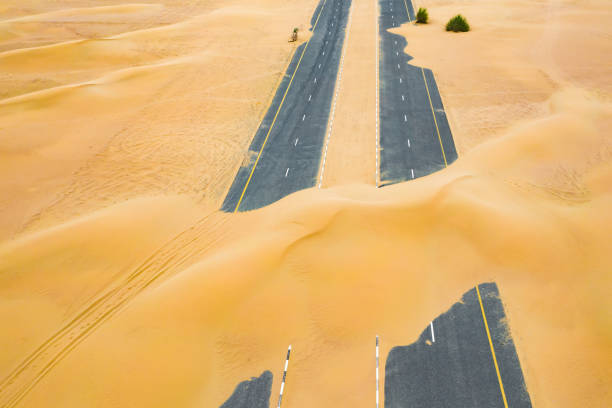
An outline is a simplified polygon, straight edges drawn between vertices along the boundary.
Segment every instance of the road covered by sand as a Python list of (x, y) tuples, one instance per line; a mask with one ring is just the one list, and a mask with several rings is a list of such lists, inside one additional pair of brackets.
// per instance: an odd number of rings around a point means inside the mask
[[(413, 342), (425, 326), (477, 283), (494, 280), (499, 286), (531, 399), (536, 407), (608, 407), (612, 402), (611, 316), (612, 224), (612, 102), (609, 9), (605, 0), (551, 1), (427, 1), (431, 25), (398, 27), (417, 63), (434, 70), (461, 158), (446, 170), (415, 181), (377, 190), (367, 178), (373, 162), (372, 123), (361, 119), (349, 133), (336, 125), (328, 158), (329, 188), (304, 190), (259, 211), (228, 215), (217, 211), (296, 44), (285, 42), (294, 25), (306, 30), (316, 2), (268, 0), (189, 1), (133, 5), (117, 1), (6, 1), (0, 6), (0, 322), (0, 402), (24, 394), (19, 406), (220, 406), (239, 382), (270, 369), (274, 374), (273, 399), (277, 396), (287, 344), (294, 348), (282, 405), (298, 407), (372, 406), (374, 399), (374, 335), (381, 335), (383, 359), (392, 346)], [(368, 42), (367, 3), (356, 0), (336, 113), (346, 123), (346, 109), (365, 116), (373, 105), (367, 92), (375, 86), (372, 66), (361, 62), (359, 41)], [(333, 160), (344, 137), (353, 139), (364, 129), (364, 154), (362, 163)], [(458, 11), (466, 15), (474, 30), (466, 34), (445, 33), (443, 23)], [(344, 166), (353, 166), (358, 177), (350, 177)]]

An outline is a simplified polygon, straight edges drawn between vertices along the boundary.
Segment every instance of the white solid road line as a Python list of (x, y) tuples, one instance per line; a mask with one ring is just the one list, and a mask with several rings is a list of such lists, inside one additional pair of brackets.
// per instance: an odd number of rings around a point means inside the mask
[(283, 375), (282, 380), (279, 397), (277, 408), (280, 408), (281, 406), (282, 399), (286, 377), (288, 365), (291, 349), (291, 345), (289, 345), (285, 363)]
[(285, 177), (287, 177), (289, 170), (289, 168), (286, 169)]
[(375, 22), (375, 42), (376, 46), (375, 71), (375, 81), (376, 85), (375, 92), (375, 99), (376, 103), (375, 108), (375, 121), (376, 125), (375, 130), (375, 184), (378, 189), (379, 183), (379, 164), (380, 160), (379, 137), (379, 36), (378, 13), (378, 5), (377, 0), (374, 0), (374, 7), (377, 12), (373, 13)]
[(326, 158), (333, 128), (333, 121), (334, 121), (336, 105), (339, 91), (341, 86), (344, 60), (348, 43), (352, 19), (352, 4), (351, 4), (348, 17), (348, 22), (345, 31), (345, 38), (343, 44), (341, 57), (335, 91), (329, 123), (329, 126), (325, 143), (325, 148), (322, 161), (319, 178), (318, 188), (321, 189), (326, 163)]
[(414, 171), (415, 170), (411, 169), (411, 174), (413, 180), (414, 178)]
[(435, 338), (433, 326), (433, 322), (430, 322), (430, 326), (432, 339), (432, 342), (435, 342)]

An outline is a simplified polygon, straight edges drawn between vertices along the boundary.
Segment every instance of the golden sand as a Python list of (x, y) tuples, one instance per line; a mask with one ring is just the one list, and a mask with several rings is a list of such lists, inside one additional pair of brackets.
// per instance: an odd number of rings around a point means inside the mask
[[(330, 188), (300, 191), (264, 209), (244, 214), (224, 214), (217, 211), (296, 44), (285, 42), (294, 25), (307, 29), (315, 1), (186, 1), (177, 4), (129, 5), (119, 2), (11, 0), (0, 5), (0, 235), (0, 379), (4, 379), (41, 344), (43, 353), (33, 355), (38, 368), (49, 364), (51, 370), (27, 369), (9, 386), (0, 382), (0, 398), (16, 395), (29, 384), (36, 384), (19, 403), (23, 407), (84, 406), (215, 407), (226, 401), (237, 383), (268, 369), (273, 372), (272, 403), (276, 401), (287, 344), (294, 345), (283, 405), (294, 407), (372, 406), (374, 399), (374, 335), (381, 335), (383, 359), (392, 346), (413, 342), (429, 322), (478, 282), (497, 281), (531, 397), (535, 407), (608, 407), (612, 402), (611, 305), (612, 232), (612, 122), (609, 8), (603, 0), (531, 2), (519, 1), (427, 1), (431, 25), (400, 27), (415, 63), (434, 69), (461, 157), (449, 169), (418, 180), (377, 190), (366, 180), (343, 179), (347, 165), (366, 176), (372, 159), (340, 164), (330, 156)], [(355, 1), (337, 114), (340, 122), (351, 106), (371, 106), (370, 95), (353, 90), (360, 78), (371, 77), (364, 90), (376, 86), (366, 63), (358, 63), (373, 33), (365, 11), (373, 1)], [(452, 34), (442, 31), (447, 17), (460, 11), (474, 27), (469, 34)], [(332, 136), (337, 144), (356, 136), (342, 128)], [(360, 120), (359, 129), (372, 129), (372, 123)]]

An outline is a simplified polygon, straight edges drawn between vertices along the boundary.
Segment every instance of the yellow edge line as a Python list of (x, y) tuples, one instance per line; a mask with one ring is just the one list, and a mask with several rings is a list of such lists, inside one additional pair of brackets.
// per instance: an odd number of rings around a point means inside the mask
[(485, 313), (481, 297), (478, 286), (476, 286), (477, 293), (484, 323), (490, 347), (497, 376), (503, 400), (504, 406), (506, 408), (508, 408), (508, 405), (503, 385), (493, 345)]
[(431, 110), (439, 141), (445, 165), (446, 168), (448, 165), (443, 146), (435, 114), (431, 98), (423, 68), (421, 66), (424, 81), (427, 92)]
[[(267, 133), (261, 148), (246, 183), (238, 202), (235, 208), (234, 212), (237, 212), (242, 201), (248, 186), (254, 173), (256, 167), (266, 144), (269, 136), (274, 126), (275, 122), (284, 102), (286, 96), (290, 88), (296, 73), (300, 65), (303, 55), (304, 55), (310, 40), (306, 42), (306, 44), (298, 61), (298, 63), (291, 78), (280, 104), (274, 117), (271, 125)], [(327, 1), (325, 0), (323, 4), (318, 15), (312, 30), (314, 36), (314, 30), (315, 30), (324, 7)]]
[(411, 22), (411, 20), (407, 6), (407, 4), (406, 0), (404, 0), (406, 10), (409, 22)]

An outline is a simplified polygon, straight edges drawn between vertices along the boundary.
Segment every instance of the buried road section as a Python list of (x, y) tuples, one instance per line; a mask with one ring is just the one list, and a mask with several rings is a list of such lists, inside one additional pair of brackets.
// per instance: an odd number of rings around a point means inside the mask
[(310, 40), (298, 48), (276, 93), (273, 101), (254, 137), (249, 149), (249, 160), (239, 170), (222, 206), (223, 210), (229, 212), (253, 210), (272, 203), (296, 191), (315, 186), (320, 165), (321, 156), (344, 39), (351, 1), (339, 0), (321, 0), (312, 18), (313, 34)]
[(433, 320), (422, 333), (416, 342), (408, 346), (393, 347), (388, 356), (385, 371), (385, 408), (418, 407), (439, 408), (443, 407), (502, 408), (531, 408), (531, 403), (524, 381), (521, 368), (509, 330), (497, 287), (493, 282), (479, 285), (465, 294), (460, 301), (452, 306), (450, 310)]

